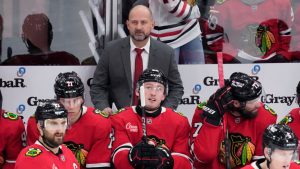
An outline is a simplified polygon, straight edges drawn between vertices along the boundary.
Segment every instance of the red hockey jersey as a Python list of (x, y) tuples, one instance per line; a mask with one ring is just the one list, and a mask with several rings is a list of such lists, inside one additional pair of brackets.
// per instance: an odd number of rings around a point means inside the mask
[[(293, 14), (290, 1), (288, 0), (259, 0), (255, 1), (247, 0), (226, 0), (221, 3), (215, 5), (211, 11), (211, 15), (207, 22), (203, 21), (200, 21), (203, 32), (204, 39), (207, 43), (208, 48), (216, 53), (221, 49), (224, 54), (224, 61), (229, 63), (232, 57), (237, 57), (242, 62), (252, 62), (262, 58), (263, 59), (269, 59), (279, 54), (287, 58), (285, 59), (290, 59), (290, 55), (288, 52), (291, 39), (291, 24), (293, 20)], [(214, 55), (212, 55), (213, 59), (211, 60), (216, 60)]]
[[(230, 150), (231, 156), (230, 160), (231, 168), (240, 168), (245, 165), (250, 163), (254, 159), (263, 158), (262, 140), (264, 129), (270, 124), (276, 123), (277, 116), (272, 109), (271, 110), (268, 106), (261, 103), (258, 113), (257, 117), (253, 119), (246, 119), (239, 117), (234, 117), (231, 113), (227, 112), (223, 115), (227, 120), (227, 126), (229, 135), (229, 139), (231, 143)], [(224, 134), (223, 125), (218, 126), (214, 126), (210, 124), (205, 122), (201, 116), (203, 112), (202, 107), (203, 105), (199, 104), (195, 111), (192, 122), (191, 138), (192, 148), (195, 157), (194, 166), (198, 169), (202, 168), (205, 169), (209, 168), (214, 169), (225, 169), (225, 157)]]
[[(67, 129), (64, 139), (64, 143), (68, 148), (72, 150), (74, 154), (82, 168), (103, 167), (110, 167), (111, 145), (110, 135), (111, 131), (111, 123), (108, 117), (100, 112), (96, 111), (92, 107), (88, 107), (87, 112), (75, 123)], [(39, 135), (36, 125), (35, 117), (31, 117), (28, 121), (27, 132), (28, 145), (32, 144), (32, 143), (38, 139)]]
[[(190, 157), (188, 141), (190, 126), (187, 118), (180, 114), (175, 112), (171, 109), (162, 107), (162, 109), (159, 115), (155, 117), (147, 117), (146, 120), (147, 136), (152, 139), (159, 144), (164, 144), (169, 149), (174, 160), (174, 169), (188, 169), (193, 167), (190, 161)], [(130, 149), (134, 146), (141, 141), (143, 133), (142, 126), (141, 116), (138, 115), (135, 109), (135, 106), (131, 107), (128, 107), (118, 113), (118, 114), (111, 116), (112, 124), (114, 131), (115, 139), (113, 143), (113, 148), (112, 161), (116, 169), (130, 169), (134, 168), (130, 165), (128, 158), (128, 154)]]
[(56, 155), (43, 146), (38, 140), (36, 143), (23, 149), (19, 155), (17, 159), (15, 169), (32, 169), (36, 168), (43, 169), (79, 169), (79, 165), (77, 161), (72, 153), (66, 146), (62, 145), (60, 147), (61, 153), (58, 154), (60, 155)]
[(13, 113), (5, 111), (0, 109), (0, 168), (3, 169), (14, 169), (16, 159), (21, 150), (26, 146), (26, 138), (24, 124), (21, 118), (17, 115)]

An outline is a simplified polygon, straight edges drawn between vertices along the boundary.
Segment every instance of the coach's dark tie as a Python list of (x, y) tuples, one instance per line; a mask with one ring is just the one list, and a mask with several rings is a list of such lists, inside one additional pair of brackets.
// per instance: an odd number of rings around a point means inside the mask
[(138, 99), (135, 93), (135, 90), (137, 82), (143, 70), (143, 64), (142, 57), (141, 55), (144, 49), (136, 48), (135, 49), (135, 50), (137, 54), (136, 53), (135, 66), (134, 74), (133, 89), (133, 105), (137, 105), (138, 103)]

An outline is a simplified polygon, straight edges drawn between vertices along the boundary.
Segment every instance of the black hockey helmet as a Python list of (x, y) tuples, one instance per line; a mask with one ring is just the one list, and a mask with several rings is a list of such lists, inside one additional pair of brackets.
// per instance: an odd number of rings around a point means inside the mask
[(167, 87), (167, 79), (164, 74), (160, 70), (156, 69), (147, 69), (145, 70), (144, 70), (142, 74), (140, 76), (138, 80), (138, 85), (141, 86), (144, 84), (142, 83), (149, 82), (157, 82), (162, 84), (165, 88), (166, 91)]
[(54, 87), (55, 93), (58, 99), (59, 98), (73, 98), (81, 96), (85, 95), (84, 94), (84, 85), (82, 81), (75, 71), (71, 71), (73, 72), (69, 72), (61, 73), (56, 77)]
[(46, 101), (41, 101), (39, 102), (35, 112), (35, 117), (37, 121), (42, 121), (48, 119), (65, 118), (67, 118), (67, 111), (61, 103), (56, 100), (44, 100)]
[(297, 136), (293, 133), (292, 129), (288, 126), (283, 124), (271, 124), (264, 130), (263, 139), (263, 141), (264, 147), (268, 147), (272, 149), (276, 148), (284, 150), (296, 150), (296, 149), (298, 145), (298, 140)]
[(262, 86), (260, 82), (258, 81), (253, 77), (247, 75), (247, 74), (240, 72), (234, 72), (230, 77), (229, 82), (230, 88), (231, 86), (231, 91), (233, 98), (238, 100), (242, 102), (252, 100), (257, 98), (261, 95), (262, 91)]

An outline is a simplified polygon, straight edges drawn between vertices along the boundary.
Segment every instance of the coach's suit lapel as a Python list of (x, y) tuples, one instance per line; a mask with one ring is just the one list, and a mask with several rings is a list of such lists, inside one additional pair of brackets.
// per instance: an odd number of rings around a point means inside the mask
[(156, 60), (160, 58), (157, 58), (157, 54), (156, 50), (157, 52), (157, 47), (153, 40), (151, 38), (150, 40), (150, 51), (149, 56), (148, 67), (149, 69), (154, 68), (154, 66), (161, 60)]
[[(131, 90), (132, 92), (132, 82), (131, 71), (130, 54), (130, 44), (129, 37), (128, 37), (123, 40), (122, 48), (120, 52), (123, 64), (124, 69), (129, 87)], [(117, 67), (116, 69), (118, 69)]]

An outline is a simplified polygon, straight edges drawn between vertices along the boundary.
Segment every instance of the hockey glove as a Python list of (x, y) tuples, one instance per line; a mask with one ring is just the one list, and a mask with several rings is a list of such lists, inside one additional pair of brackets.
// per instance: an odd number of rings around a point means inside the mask
[(157, 166), (155, 167), (158, 169), (173, 169), (174, 164), (174, 160), (172, 156), (171, 155), (170, 151), (162, 147), (158, 147), (156, 148), (157, 150), (157, 155), (158, 155), (160, 160)]
[(157, 164), (159, 164), (160, 160), (158, 155), (157, 152), (156, 148), (152, 145), (145, 143), (142, 141), (135, 146), (129, 151), (129, 161), (132, 166), (136, 169), (143, 168), (156, 168)]
[(225, 110), (230, 103), (231, 105), (232, 99), (233, 101), (231, 94), (230, 89), (231, 88), (225, 85), (225, 86), (219, 89), (212, 95), (210, 97), (205, 106), (203, 106), (203, 112), (202, 116), (203, 116), (205, 120), (206, 117), (206, 122), (216, 126), (220, 125), (222, 117), (223, 117)]

